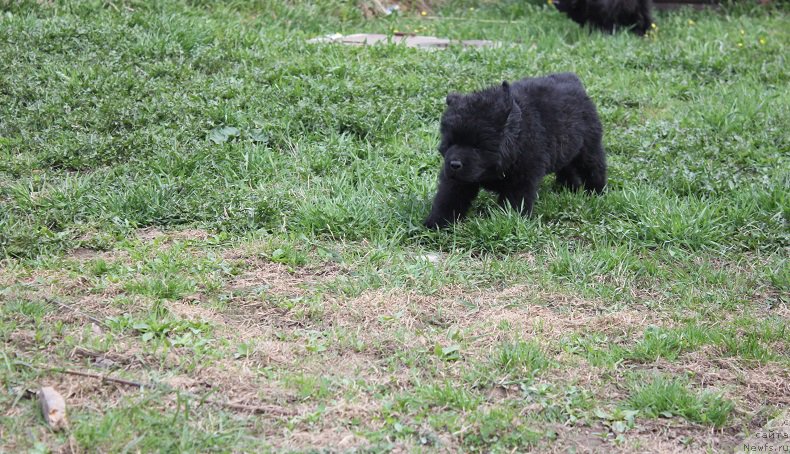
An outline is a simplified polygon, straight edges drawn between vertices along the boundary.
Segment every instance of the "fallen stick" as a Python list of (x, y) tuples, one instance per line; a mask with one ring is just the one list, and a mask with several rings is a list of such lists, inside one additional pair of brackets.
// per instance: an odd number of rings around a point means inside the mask
[(112, 377), (105, 375), (68, 369), (56, 368), (50, 368), (49, 371), (59, 372), (70, 375), (82, 376), (99, 379), (103, 382), (117, 383), (139, 388), (144, 388), (149, 387), (144, 384), (119, 378)]
[(275, 414), (281, 416), (292, 416), (296, 412), (274, 405), (251, 405), (235, 403), (223, 400), (213, 399), (195, 394), (187, 391), (181, 391), (172, 387), (162, 383), (154, 382), (147, 384), (99, 374), (71, 369), (56, 367), (37, 367), (31, 364), (20, 361), (15, 361), (15, 363), (33, 369), (43, 370), (70, 375), (79, 376), (97, 379), (103, 382), (116, 383), (141, 389), (149, 388), (156, 389), (170, 393), (179, 393), (194, 400), (204, 403), (256, 414)]

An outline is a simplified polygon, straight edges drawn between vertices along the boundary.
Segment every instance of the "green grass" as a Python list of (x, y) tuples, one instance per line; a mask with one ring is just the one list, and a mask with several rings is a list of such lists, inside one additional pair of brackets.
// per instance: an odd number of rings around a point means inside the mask
[(625, 361), (640, 363), (650, 363), (662, 358), (672, 361), (676, 360), (685, 353), (701, 349), (706, 346), (711, 346), (720, 350), (722, 355), (736, 357), (760, 363), (770, 362), (781, 358), (777, 355), (787, 350), (790, 345), (790, 334), (787, 330), (787, 320), (782, 318), (759, 320), (747, 318), (734, 320), (731, 327), (725, 329), (717, 326), (702, 325), (696, 320), (677, 327), (669, 328), (648, 327), (635, 343), (628, 345), (612, 344), (611, 339), (597, 333), (590, 335), (574, 335), (564, 340), (564, 349), (587, 359), (593, 365), (605, 367), (614, 367)]
[(500, 349), (495, 358), (496, 366), (501, 371), (516, 377), (529, 377), (540, 371), (548, 366), (548, 362), (540, 348), (536, 343), (521, 342), (503, 344)]
[(642, 411), (646, 415), (650, 417), (668, 417), (679, 416), (694, 422), (720, 427), (725, 424), (734, 407), (734, 403), (711, 391), (696, 393), (688, 389), (687, 385), (681, 380), (658, 376), (647, 382), (644, 381), (646, 377), (639, 378), (632, 386), (632, 390), (628, 403), (631, 408)]
[[(784, 2), (761, 8), (748, 2), (726, 2), (720, 10), (658, 12), (658, 31), (645, 39), (586, 32), (540, 1), (440, 1), (423, 16), (413, 9), (367, 19), (356, 1), (30, 1), (0, 0), (0, 340), (0, 451), (59, 450), (65, 446), (108, 451), (306, 451), (323, 449), (509, 451), (573, 445), (648, 450), (685, 440), (696, 450), (723, 450), (759, 428), (783, 404), (772, 384), (790, 380), (788, 309), (790, 228), (790, 99), (787, 63), (790, 23)], [(579, 73), (601, 114), (611, 178), (606, 193), (595, 197), (555, 189), (551, 175), (543, 183), (531, 219), (498, 207), (490, 194), (480, 196), (466, 221), (440, 233), (423, 229), (440, 166), (437, 125), (448, 93), (561, 70)], [(507, 43), (499, 48), (425, 51), (394, 45), (359, 47), (306, 43), (318, 35), (397, 31), (463, 39), (488, 39)], [(47, 430), (29, 393), (45, 383), (65, 392), (72, 426), (60, 434)], [(56, 372), (52, 366), (173, 385), (173, 390), (126, 388)], [(225, 407), (202, 405), (196, 394), (275, 410), (254, 415)], [(662, 417), (683, 418), (702, 425), (679, 429)]]

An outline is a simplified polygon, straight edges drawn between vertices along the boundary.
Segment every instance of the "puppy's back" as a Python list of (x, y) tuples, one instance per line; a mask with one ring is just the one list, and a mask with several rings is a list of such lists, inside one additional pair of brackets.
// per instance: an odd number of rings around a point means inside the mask
[[(526, 123), (531, 129), (531, 134), (527, 140), (553, 151), (552, 155), (565, 155), (567, 149), (578, 150), (586, 143), (591, 144), (599, 142), (602, 135), (602, 126), (595, 105), (589, 97), (580, 79), (574, 73), (560, 73), (542, 77), (522, 79), (514, 84), (514, 95), (520, 107)], [(550, 160), (549, 171), (556, 171), (555, 160), (554, 156)]]
[(515, 82), (513, 86), (527, 89), (528, 91), (544, 89), (550, 90), (559, 88), (564, 90), (571, 89), (584, 89), (581, 81), (575, 73), (569, 72), (551, 74), (540, 77), (528, 77)]
[(517, 81), (513, 85), (517, 100), (522, 107), (534, 106), (543, 116), (553, 111), (561, 112), (568, 110), (569, 105), (578, 108), (595, 109), (581, 81), (576, 74), (570, 72), (547, 75), (543, 77), (527, 78)]

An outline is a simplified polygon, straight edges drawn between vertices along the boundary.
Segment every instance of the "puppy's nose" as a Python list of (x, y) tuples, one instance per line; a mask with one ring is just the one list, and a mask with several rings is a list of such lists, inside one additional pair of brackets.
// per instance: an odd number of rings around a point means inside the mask
[(460, 170), (463, 166), (460, 160), (451, 160), (449, 164), (451, 169), (454, 170)]

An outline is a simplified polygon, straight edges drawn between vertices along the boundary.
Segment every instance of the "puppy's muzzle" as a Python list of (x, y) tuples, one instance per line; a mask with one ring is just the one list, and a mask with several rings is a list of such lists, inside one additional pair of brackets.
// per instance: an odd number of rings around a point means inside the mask
[(454, 171), (458, 171), (462, 169), (463, 165), (461, 161), (459, 160), (451, 160), (449, 163), (449, 167)]

